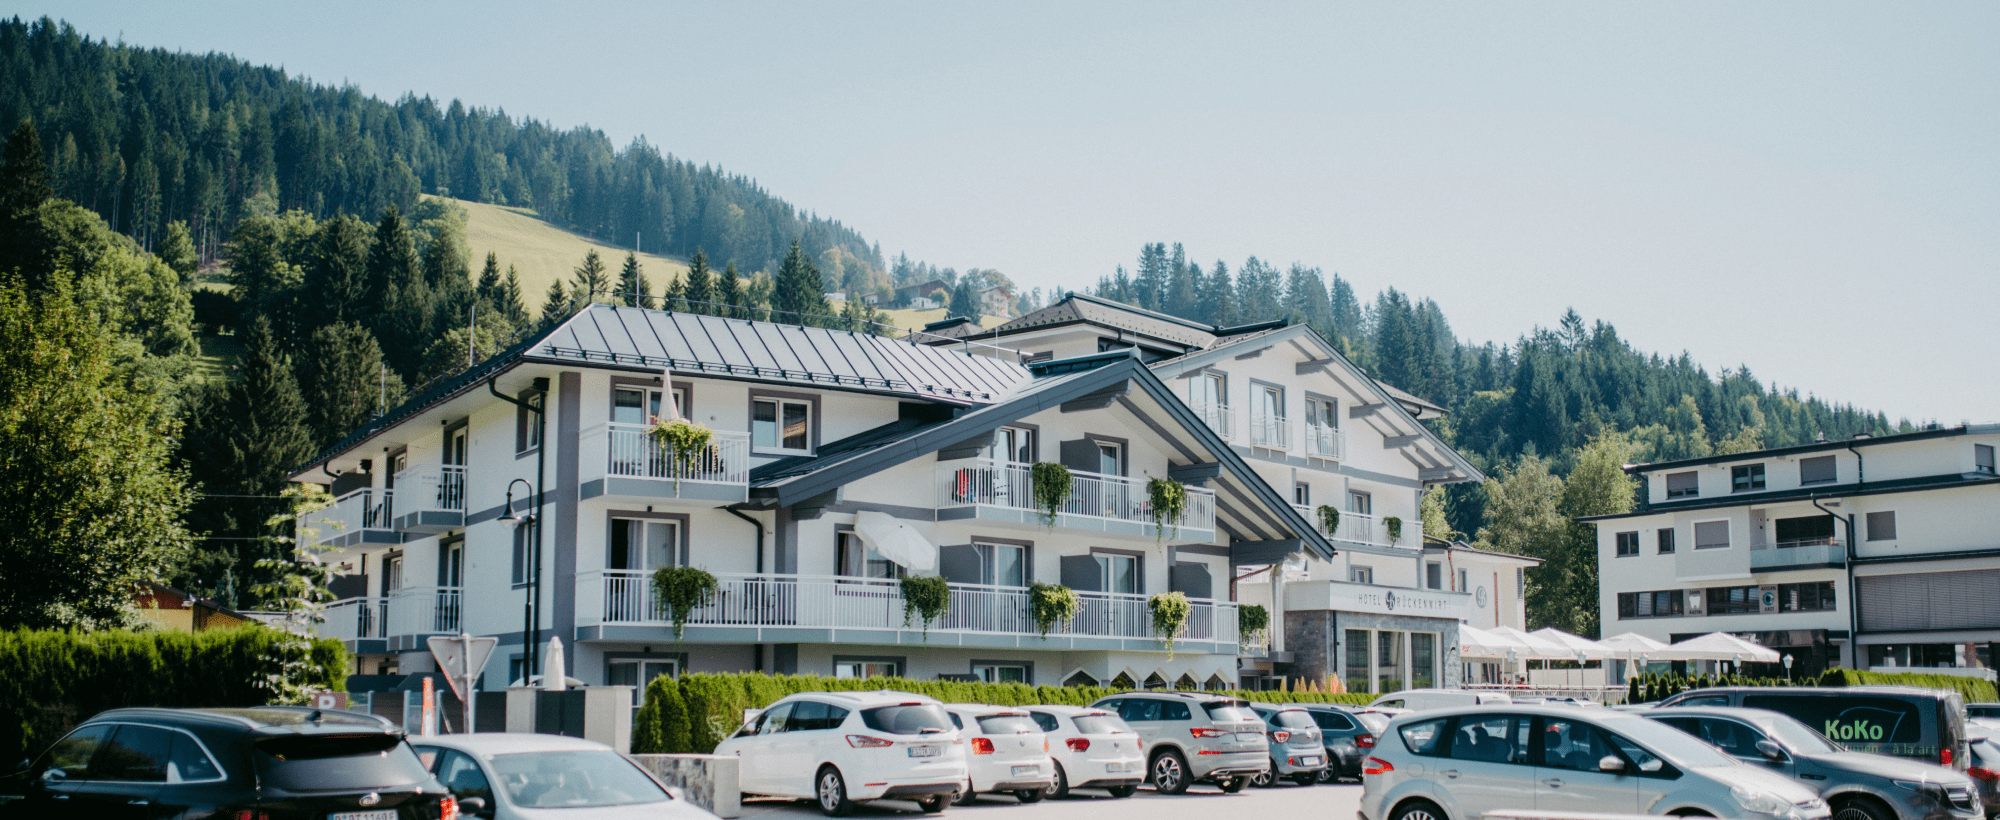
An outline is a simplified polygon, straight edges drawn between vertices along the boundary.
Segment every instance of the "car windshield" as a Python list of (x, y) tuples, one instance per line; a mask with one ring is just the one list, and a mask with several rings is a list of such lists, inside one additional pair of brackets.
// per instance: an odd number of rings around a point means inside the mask
[(414, 752), (397, 734), (372, 733), (361, 735), (307, 735), (267, 738), (254, 743), (259, 779), (264, 785), (282, 790), (326, 790), (392, 787), (420, 784), (429, 779), (430, 774)]
[(1706, 768), (1738, 765), (1737, 761), (1690, 734), (1663, 724), (1636, 716), (1629, 719), (1609, 722), (1606, 728), (1632, 738), (1649, 750), (1684, 768)]
[(1032, 719), (1025, 715), (989, 715), (976, 718), (984, 734), (1011, 734), (1040, 732), (1040, 728)]
[(490, 761), (500, 785), (512, 803), (522, 808), (576, 808), (614, 806), (662, 802), (670, 798), (650, 777), (616, 753), (608, 750), (580, 750), (518, 753), (496, 755)]
[(940, 706), (925, 704), (900, 704), (861, 710), (864, 726), (876, 731), (904, 735), (931, 734), (953, 731), (954, 724)]
[(1086, 715), (1074, 717), (1074, 722), (1079, 733), (1089, 735), (1108, 734), (1120, 732), (1131, 733), (1131, 728), (1121, 719), (1116, 716), (1108, 715)]
[(1288, 728), (1312, 728), (1317, 725), (1308, 714), (1302, 710), (1274, 711), (1269, 721), (1273, 725)]
[(1789, 717), (1779, 716), (1771, 720), (1764, 727), (1784, 745), (1799, 753), (1806, 754), (1824, 754), (1837, 752), (1841, 749), (1828, 740), (1823, 735), (1797, 720)]
[(1203, 705), (1211, 720), (1218, 722), (1235, 721), (1260, 721), (1256, 713), (1241, 701), (1217, 701)]

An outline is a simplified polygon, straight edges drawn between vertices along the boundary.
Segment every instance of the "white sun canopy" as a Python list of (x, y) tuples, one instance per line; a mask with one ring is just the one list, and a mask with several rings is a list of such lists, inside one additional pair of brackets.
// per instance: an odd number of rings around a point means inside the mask
[(912, 573), (935, 572), (938, 566), (938, 548), (910, 526), (884, 513), (865, 511), (856, 515), (855, 534), (868, 546), (887, 559), (904, 567)]
[(1781, 661), (1782, 655), (1778, 652), (1727, 633), (1715, 632), (1696, 637), (1671, 645), (1660, 651), (1654, 660), (1676, 660), (1741, 661), (1766, 663), (1776, 663)]
[(1517, 650), (1517, 658), (1524, 660), (1575, 660), (1575, 650), (1533, 634), (1511, 627), (1502, 626), (1485, 631), (1489, 634), (1499, 636), (1523, 645), (1524, 649)]
[(1545, 627), (1528, 634), (1566, 647), (1570, 653), (1569, 658), (1574, 659), (1580, 651), (1586, 660), (1601, 660), (1616, 657), (1616, 652), (1598, 642), (1551, 627)]
[(1525, 655), (1531, 651), (1528, 645), (1494, 633), (1461, 624), (1459, 630), (1460, 656), (1464, 658), (1491, 659), (1503, 659), (1509, 650), (1515, 651), (1517, 658)]

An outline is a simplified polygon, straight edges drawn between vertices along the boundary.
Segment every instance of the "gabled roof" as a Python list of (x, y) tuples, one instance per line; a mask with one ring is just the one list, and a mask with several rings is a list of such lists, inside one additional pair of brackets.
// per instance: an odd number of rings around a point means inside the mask
[(1078, 323), (1089, 323), (1126, 331), (1189, 347), (1204, 347), (1215, 342), (1217, 329), (1211, 326), (1081, 293), (1071, 293), (1063, 299), (1043, 308), (997, 326), (987, 335), (997, 337), (1041, 328)]
[(1625, 470), (1635, 473), (1650, 473), (1671, 469), (1737, 462), (1755, 461), (1759, 459), (1907, 442), (1972, 434), (2000, 433), (2000, 424), (1978, 424), (1938, 428), (1878, 436), (1861, 436), (1846, 440), (1824, 441), (1805, 444), (1660, 462), (1628, 465)]
[(1218, 497), (1217, 526), (1238, 541), (1279, 541), (1299, 538), (1300, 546), (1328, 558), (1336, 553), (1332, 545), (1178, 398), (1169, 387), (1127, 351), (1085, 356), (1095, 368), (1068, 370), (1055, 361), (1049, 375), (1024, 384), (992, 405), (959, 411), (953, 419), (925, 423), (898, 421), (825, 446), (814, 456), (785, 459), (752, 468), (751, 496), (779, 506), (796, 504), (865, 477), (955, 445), (985, 437), (1001, 426), (1049, 408), (1131, 382), (1134, 390), (1112, 405), (1140, 416), (1137, 424), (1169, 439), (1169, 450), (1180, 450), (1179, 463), (1190, 464), (1201, 458), (1220, 465), (1221, 475), (1213, 481)]
[(1691, 498), (1651, 504), (1643, 504), (1626, 513), (1576, 517), (1579, 522), (1602, 521), (1678, 512), (1765, 505), (1810, 500), (1814, 498), (1848, 498), (1862, 496), (2000, 484), (2000, 476), (1976, 473), (1963, 474), (1946, 474), (1871, 481), (1865, 483), (1823, 484), (1789, 489)]

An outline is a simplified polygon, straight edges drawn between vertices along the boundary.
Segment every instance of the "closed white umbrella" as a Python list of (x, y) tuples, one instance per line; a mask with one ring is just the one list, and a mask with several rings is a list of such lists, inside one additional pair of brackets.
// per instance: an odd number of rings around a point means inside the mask
[(1655, 659), (1668, 660), (1743, 661), (1765, 663), (1779, 663), (1782, 657), (1779, 652), (1724, 632), (1715, 632), (1693, 638), (1665, 647)]
[(934, 572), (938, 565), (938, 549), (912, 527), (884, 513), (866, 511), (856, 514), (855, 534), (868, 546), (887, 559), (904, 567), (912, 573)]
[(1591, 660), (1602, 660), (1616, 657), (1616, 652), (1598, 642), (1551, 627), (1546, 627), (1528, 634), (1563, 646), (1570, 651), (1567, 659), (1575, 659), (1580, 652), (1584, 658)]
[(543, 673), (541, 677), (542, 689), (546, 691), (562, 691), (566, 689), (567, 679), (564, 673), (565, 661), (563, 646), (559, 636), (550, 639), (545, 652), (542, 665)]

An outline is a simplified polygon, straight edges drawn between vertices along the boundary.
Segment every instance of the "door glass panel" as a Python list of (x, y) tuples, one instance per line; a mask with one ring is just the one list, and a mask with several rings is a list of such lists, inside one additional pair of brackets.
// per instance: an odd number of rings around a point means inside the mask
[(218, 779), (223, 776), (218, 766), (192, 737), (181, 733), (175, 733), (174, 745), (168, 765), (168, 782), (197, 782)]
[(92, 765), (92, 779), (129, 782), (164, 783), (167, 779), (167, 766), (176, 733), (158, 727), (128, 724), (119, 726), (111, 741), (100, 751)]
[(782, 446), (786, 449), (803, 450), (809, 448), (808, 423), (808, 405), (801, 403), (783, 403), (784, 425)]
[(1372, 498), (1368, 493), (1358, 492), (1350, 492), (1350, 498), (1349, 511), (1362, 514), (1372, 514)]
[(1349, 692), (1364, 693), (1372, 691), (1370, 687), (1371, 677), (1370, 672), (1369, 633), (1365, 630), (1345, 630), (1345, 685)]
[(1436, 655), (1435, 651), (1437, 636), (1429, 633), (1412, 633), (1410, 637), (1411, 649), (1411, 688), (1430, 688), (1434, 685), (1435, 677)]
[(1756, 742), (1766, 739), (1761, 733), (1746, 725), (1733, 721), (1714, 718), (1702, 718), (1700, 724), (1698, 736), (1727, 754), (1740, 758), (1762, 761), (1764, 756), (1756, 748)]
[(1119, 450), (1117, 446), (1101, 444), (1098, 447), (1100, 456), (1098, 473), (1105, 475), (1119, 475)]
[(1139, 590), (1139, 583), (1136, 558), (1130, 556), (1100, 555), (1095, 556), (1105, 581), (1107, 592), (1137, 594)]
[(1376, 632), (1377, 644), (1377, 656), (1376, 661), (1378, 685), (1378, 692), (1386, 693), (1398, 691), (1407, 687), (1403, 663), (1403, 640), (1405, 633), (1389, 631)]
[(1449, 755), (1452, 759), (1500, 763), (1527, 764), (1529, 760), (1529, 718), (1521, 717), (1498, 716), (1489, 717), (1461, 718)]
[(481, 798), (491, 805), (493, 800), (490, 783), (475, 761), (465, 754), (452, 750), (444, 750), (438, 763), (436, 774), (437, 779), (459, 800), (475, 797)]
[(622, 388), (615, 391), (612, 421), (617, 423), (642, 424), (647, 422), (644, 391), (636, 389), (626, 389)]
[(761, 448), (775, 448), (778, 444), (778, 428), (777, 424), (778, 412), (777, 403), (769, 401), (758, 401), (753, 403), (752, 433), (754, 445)]
[(1588, 772), (1599, 772), (1599, 761), (1607, 755), (1618, 756), (1617, 752), (1593, 726), (1570, 719), (1552, 719), (1544, 719), (1542, 758), (1540, 764), (1545, 767)]
[(1001, 586), (1020, 587), (1025, 585), (1024, 549), (1020, 546), (981, 544), (977, 546), (982, 560), (982, 583)]
[(95, 725), (81, 728), (69, 734), (56, 743), (47, 754), (47, 770), (60, 770), (66, 778), (71, 780), (87, 778), (90, 761), (115, 727), (111, 725)]
[(646, 522), (646, 548), (644, 569), (655, 569), (675, 565), (676, 548), (678, 540), (676, 536), (677, 525), (670, 522)]

